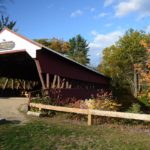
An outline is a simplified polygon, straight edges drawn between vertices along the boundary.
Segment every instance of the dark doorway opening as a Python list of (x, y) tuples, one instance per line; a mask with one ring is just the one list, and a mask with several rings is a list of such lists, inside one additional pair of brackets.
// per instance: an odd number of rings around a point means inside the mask
[(25, 96), (23, 93), (34, 90), (41, 89), (41, 84), (37, 70), (34, 59), (25, 51), (16, 51), (18, 52), (4, 53), (0, 54), (0, 97), (11, 96)]

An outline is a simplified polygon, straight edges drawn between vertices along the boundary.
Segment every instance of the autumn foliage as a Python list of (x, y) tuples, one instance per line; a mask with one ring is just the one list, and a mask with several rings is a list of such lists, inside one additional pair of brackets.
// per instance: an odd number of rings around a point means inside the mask
[(140, 75), (140, 82), (141, 84), (145, 84), (146, 86), (146, 90), (145, 90), (148, 95), (149, 101), (150, 99), (150, 50), (149, 45), (150, 47), (150, 42), (148, 41), (149, 42), (145, 41), (140, 42), (142, 43), (146, 50), (147, 56), (147, 60), (146, 58), (145, 62), (139, 64), (135, 64), (134, 66), (137, 71)]

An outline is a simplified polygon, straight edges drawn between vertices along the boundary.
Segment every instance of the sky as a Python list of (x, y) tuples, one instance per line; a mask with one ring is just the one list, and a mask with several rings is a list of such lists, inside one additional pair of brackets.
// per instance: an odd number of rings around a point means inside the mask
[(25, 36), (30, 39), (48, 38), (52, 38), (54, 37), (65, 40), (68, 40), (80, 33), (88, 42), (90, 48), (89, 52), (89, 56), (91, 60), (90, 64), (93, 66), (97, 66), (102, 59), (102, 50), (107, 47), (113, 44), (130, 28), (137, 30), (142, 30), (149, 34), (150, 30), (150, 0), (13, 0), (10, 2), (7, 0), (6, 7), (6, 15), (9, 15), (11, 20), (17, 21), (16, 27), (17, 27), (19, 33)]

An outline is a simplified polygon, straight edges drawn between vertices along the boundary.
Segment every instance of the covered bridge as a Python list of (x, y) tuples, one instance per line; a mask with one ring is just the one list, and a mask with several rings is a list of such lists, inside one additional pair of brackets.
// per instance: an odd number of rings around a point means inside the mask
[[(95, 94), (100, 89), (109, 89), (109, 83), (110, 79), (107, 77), (93, 70), (74, 61), (69, 59), (62, 55), (40, 44), (28, 39), (17, 33), (6, 28), (1, 31), (0, 36), (0, 77), (6, 77), (6, 80), (0, 89), (3, 93), (7, 88), (7, 84), (9, 79), (11, 79), (11, 89), (13, 90), (17, 88), (21, 90), (32, 91), (39, 89), (47, 89), (50, 96), (54, 93), (54, 90), (58, 89), (62, 97), (68, 97), (87, 98)], [(18, 83), (15, 83), (14, 79), (18, 79)]]

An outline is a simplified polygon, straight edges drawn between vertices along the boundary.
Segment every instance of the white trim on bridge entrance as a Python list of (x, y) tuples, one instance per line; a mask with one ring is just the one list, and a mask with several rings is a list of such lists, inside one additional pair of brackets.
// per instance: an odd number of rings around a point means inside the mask
[[(6, 47), (8, 48), (4, 49), (0, 48), (0, 54), (5, 52), (9, 52), (25, 49), (29, 55), (33, 58), (36, 58), (36, 50), (40, 50), (42, 47), (41, 45), (35, 42), (35, 44), (33, 41), (26, 38), (20, 35), (19, 34), (12, 31), (6, 28), (4, 28), (0, 33), (0, 42), (1, 46), (2, 44), (4, 45), (3, 48), (5, 46), (4, 44), (7, 44)], [(9, 49), (8, 44), (10, 44), (12, 44), (10, 43), (14, 44), (12, 48), (13, 49)]]

